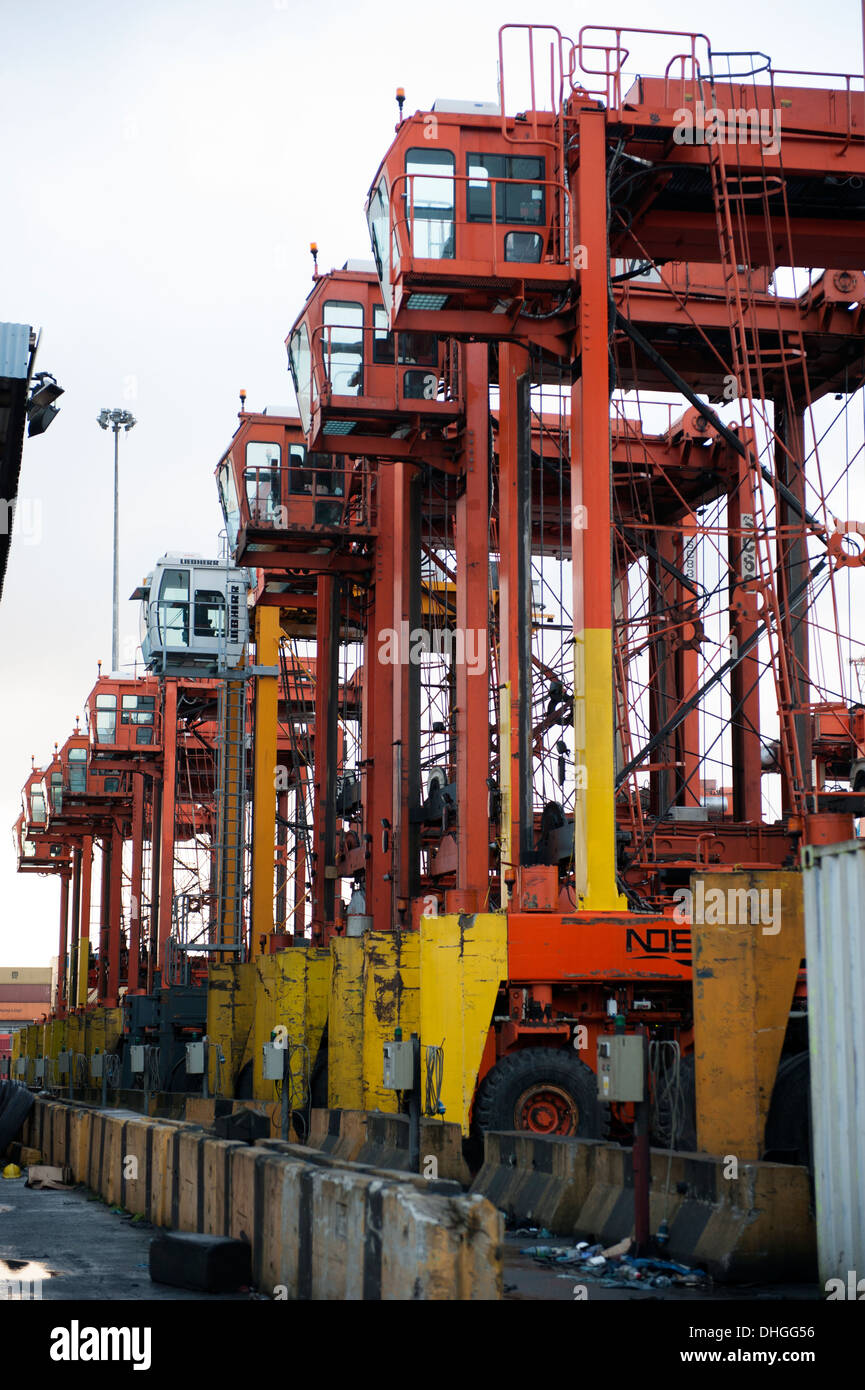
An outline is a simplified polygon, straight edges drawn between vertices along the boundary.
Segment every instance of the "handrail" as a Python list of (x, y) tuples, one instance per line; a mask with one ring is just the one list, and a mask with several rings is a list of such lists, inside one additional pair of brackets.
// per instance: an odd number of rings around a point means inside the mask
[[(700, 41), (706, 44), (707, 55), (711, 53), (711, 43), (707, 36), (699, 32), (658, 30), (620, 26), (587, 24), (581, 28), (570, 56), (568, 76), (572, 87), (577, 62), (582, 73), (590, 77), (599, 76), (606, 79), (606, 86), (601, 89), (587, 89), (592, 96), (603, 96), (608, 107), (618, 109), (621, 105), (621, 78), (624, 65), (630, 55), (630, 50), (622, 46), (622, 35), (644, 35), (654, 38), (677, 38), (690, 40), (690, 52), (674, 55), (668, 62), (664, 80), (668, 82), (670, 67), (681, 60), (684, 74), (685, 61), (691, 62), (691, 81), (697, 81), (700, 70), (697, 48)], [(585, 55), (592, 51), (606, 54), (604, 69), (588, 66), (584, 60)], [(584, 37), (590, 34), (600, 35), (609, 34), (615, 36), (615, 44), (587, 44)], [(611, 67), (610, 59), (614, 54), (616, 60)]]
[[(440, 179), (452, 184), (477, 185), (481, 183), (490, 188), (490, 219), (456, 219), (456, 196), (451, 204), (452, 214), (437, 220), (449, 221), (454, 227), (454, 257), (441, 258), (443, 263), (460, 259), (456, 253), (456, 227), (491, 228), (493, 274), (517, 275), (518, 267), (533, 264), (562, 264), (561, 260), (536, 262), (500, 261), (497, 248), (496, 229), (501, 226), (511, 230), (542, 233), (547, 239), (555, 224), (549, 207), (544, 221), (533, 224), (499, 220), (497, 216), (495, 190), (499, 184), (523, 187), (542, 187), (562, 199), (563, 216), (558, 219), (560, 227), (567, 226), (567, 265), (573, 267), (573, 218), (570, 214), (569, 190), (560, 179), (505, 178), (487, 175), (482, 181), (478, 175), (453, 173), (437, 174), (425, 172), (419, 173), (402, 173), (396, 176), (389, 191), (389, 229), (391, 236), (400, 239), (398, 228), (405, 227), (408, 232), (408, 247), (399, 247), (399, 259), (401, 268), (405, 256), (409, 269), (418, 258), (413, 251), (416, 202), (413, 193), (415, 179)], [(398, 196), (409, 205), (409, 215), (396, 216), (396, 201)], [(396, 283), (395, 265), (391, 258), (390, 273), (391, 286)], [(397, 193), (399, 186), (410, 182), (410, 193)]]
[[(329, 455), (334, 464), (314, 463), (315, 451), (307, 451), (303, 465), (283, 460), (279, 466), (279, 502), (273, 505), (268, 499), (262, 504), (253, 500), (245, 489), (241, 506), (244, 517), (253, 525), (277, 531), (297, 526), (304, 513), (292, 517), (292, 508), (304, 504), (309, 506), (321, 501), (341, 503), (343, 510), (343, 519), (338, 525), (365, 527), (372, 524), (372, 472), (365, 458), (355, 458), (353, 467), (349, 461), (352, 457), (348, 450), (345, 455)], [(291, 474), (297, 471), (311, 475), (311, 491), (299, 491), (290, 487)], [(244, 471), (268, 474), (273, 470), (264, 465), (252, 466)], [(321, 486), (322, 477), (331, 485), (326, 488)], [(336, 467), (336, 458), (344, 459), (342, 466)], [(333, 491), (334, 480), (341, 490)]]
[(326, 369), (325, 344), (330, 358), (334, 331), (361, 334), (361, 389), (356, 395), (360, 411), (364, 408), (366, 377), (368, 371), (384, 374), (390, 369), (392, 392), (384, 398), (389, 408), (396, 410), (408, 408), (407, 398), (401, 393), (401, 382), (406, 369), (426, 372), (425, 387), (428, 383), (432, 394), (423, 398), (428, 401), (437, 402), (442, 375), (442, 366), (438, 352), (436, 363), (399, 361), (399, 337), (409, 336), (393, 330), (386, 330), (394, 339), (393, 349), (394, 363), (374, 361), (375, 333), (383, 331), (372, 324), (364, 322), (363, 326), (320, 323), (311, 328), (311, 371), (317, 374), (316, 384), (321, 402), (328, 396), (343, 394), (334, 390), (330, 374)]
[(536, 90), (535, 81), (534, 34), (543, 32), (555, 34), (558, 44), (558, 91), (556, 85), (555, 43), (550, 43), (550, 96), (552, 113), (556, 114), (561, 111), (564, 94), (564, 67), (563, 52), (565, 43), (572, 44), (555, 25), (541, 25), (508, 23), (500, 26), (498, 36), (499, 64), (499, 92), (502, 132), (508, 139), (505, 84), (504, 33), (509, 30), (525, 30), (528, 41), (531, 102), (528, 113), (532, 119), (531, 129), (534, 137), (538, 138)]

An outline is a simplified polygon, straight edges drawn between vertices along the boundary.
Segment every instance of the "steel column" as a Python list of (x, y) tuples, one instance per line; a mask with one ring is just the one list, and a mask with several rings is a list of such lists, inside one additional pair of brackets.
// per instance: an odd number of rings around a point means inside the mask
[(525, 723), (523, 710), (530, 707), (530, 669), (523, 661), (525, 634), (531, 631), (530, 587), (526, 587), (525, 549), (528, 538), (524, 529), (524, 506), (527, 493), (525, 436), (531, 422), (525, 406), (529, 388), (529, 353), (522, 347), (503, 342), (499, 348), (499, 521), (498, 532), (499, 560), (499, 746), (501, 806), (500, 852), (502, 908), (507, 904), (506, 883), (514, 883), (516, 866), (520, 863), (521, 840), (533, 827), (524, 825), (526, 799), (521, 790), (526, 781), (531, 786), (530, 771), (521, 755), (521, 729)]
[(464, 457), (465, 487), (456, 507), (456, 612), (457, 638), (453, 654), (456, 668), (456, 768), (458, 833), (456, 888), (477, 895), (476, 909), (483, 910), (489, 889), (488, 775), (489, 771), (489, 394), (488, 349), (486, 344), (467, 344), (463, 350), (466, 407)]
[(82, 851), (80, 843), (73, 846), (72, 869), (72, 891), (71, 920), (69, 932), (69, 964), (66, 977), (66, 993), (68, 1008), (73, 1010), (77, 1005), (78, 1000), (79, 956), (79, 932), (81, 896)]
[(79, 942), (78, 955), (78, 973), (75, 985), (77, 1006), (82, 1007), (87, 1004), (90, 948), (90, 922), (93, 845), (92, 837), (87, 836), (82, 839), (81, 854), (81, 891), (79, 912), (77, 925)]
[(384, 822), (393, 825), (394, 752), (392, 714), (394, 667), (385, 659), (391, 651), (395, 573), (395, 501), (397, 465), (378, 468), (378, 491), (379, 535), (375, 548), (375, 582), (371, 594), (364, 648), (362, 723), (361, 729), (366, 847), (365, 897), (367, 914), (372, 916), (375, 930), (389, 930), (392, 924), (391, 845), (384, 846)]
[(140, 969), (142, 890), (144, 838), (144, 812), (145, 778), (143, 773), (132, 774), (133, 795), (131, 841), (130, 926), (127, 983), (127, 992), (134, 994), (140, 992)]
[(339, 582), (335, 576), (330, 574), (319, 577), (317, 593), (316, 637), (315, 741), (315, 798), (313, 816), (313, 857), (312, 926), (313, 941), (324, 943), (326, 930), (333, 925), (335, 905), (335, 880), (332, 876), (335, 860), (335, 802), (337, 743), (339, 629)]
[(392, 671), (392, 717), (391, 738), (393, 743), (392, 858), (393, 892), (391, 926), (408, 927), (411, 921), (410, 902), (419, 890), (418, 827), (411, 823), (410, 812), (420, 804), (420, 667), (411, 658), (411, 634), (421, 628), (420, 583), (420, 498), (417, 469), (405, 462), (393, 465), (394, 481), (394, 530), (395, 568), (393, 594), (393, 626), (398, 634), (398, 663)]
[(62, 870), (60, 876), (60, 904), (56, 1011), (59, 1017), (63, 1017), (66, 1013), (67, 994), (69, 891), (70, 874), (68, 870)]
[[(277, 762), (277, 741), (279, 678), (275, 676), (257, 676), (255, 682), (252, 878), (252, 906), (251, 955), (259, 953), (261, 939), (274, 931), (274, 851), (276, 836), (276, 800), (275, 777)], [(279, 660), (279, 612), (277, 608), (257, 607), (255, 611), (256, 665), (277, 667)]]
[[(760, 822), (762, 815), (759, 674), (758, 646), (755, 641), (753, 648), (730, 671), (730, 701), (733, 816), (738, 821)], [(749, 533), (754, 530), (755, 515), (754, 482), (753, 474), (746, 461), (739, 458), (737, 484), (728, 496), (729, 553), (731, 614), (730, 631), (736, 654), (756, 635), (758, 618), (751, 613), (745, 587), (757, 572), (756, 542)]]
[(583, 769), (575, 795), (575, 877), (581, 907), (597, 910), (625, 909), (626, 904), (616, 885), (614, 718), (612, 635), (613, 590), (611, 452), (609, 413), (610, 391), (609, 256), (606, 197), (606, 113), (599, 108), (578, 111), (578, 161), (571, 189), (573, 207), (579, 211), (578, 240), (581, 250), (579, 277), (579, 378), (572, 387), (571, 422), (571, 479), (575, 657), (574, 662), (574, 697), (575, 769)]
[(276, 802), (276, 881), (275, 904), (275, 930), (280, 933), (286, 932), (287, 902), (287, 851), (288, 791), (283, 789), (278, 792)]
[(112, 826), (110, 846), (109, 897), (106, 940), (107, 944), (106, 1001), (107, 1007), (116, 1007), (119, 1002), (122, 901), (123, 836), (121, 826), (115, 820)]
[(159, 860), (158, 913), (158, 940), (153, 968), (165, 972), (167, 953), (167, 943), (171, 933), (174, 883), (174, 854), (177, 742), (177, 680), (165, 679), (163, 683), (163, 770), (159, 828), (160, 852)]
[[(780, 528), (777, 585), (782, 612), (781, 625), (783, 644), (787, 654), (794, 729), (804, 789), (813, 791), (811, 771), (810, 661), (809, 654), (808, 594), (803, 593), (798, 603), (790, 604), (789, 597), (808, 575), (807, 530), (803, 515), (806, 509), (804, 417), (787, 402), (775, 400), (774, 419), (777, 439), (775, 449), (775, 475), (799, 504), (797, 509), (789, 505), (782, 492), (778, 499), (778, 523)], [(792, 809), (791, 789), (784, 785), (783, 804), (785, 810)]]

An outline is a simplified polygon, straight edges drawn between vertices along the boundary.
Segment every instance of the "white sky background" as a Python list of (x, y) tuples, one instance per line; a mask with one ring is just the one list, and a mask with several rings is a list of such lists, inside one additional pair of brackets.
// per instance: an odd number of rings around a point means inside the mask
[[(519, 19), (551, 22), (573, 35), (599, 8), (557, 3), (505, 6), (485, 0), (436, 0), (436, 4), (299, 3), (295, 0), (40, 0), (0, 0), (0, 319), (43, 327), (38, 369), (54, 371), (66, 393), (48, 434), (25, 443), (20, 493), (22, 513), (36, 525), (14, 537), (0, 617), (0, 964), (44, 965), (57, 950), (58, 881), (16, 874), (10, 833), (33, 752), (41, 765), (70, 733), (96, 676), (97, 658), (110, 665), (111, 609), (112, 439), (94, 423), (101, 406), (131, 408), (139, 425), (121, 440), (121, 646), (137, 642), (137, 606), (124, 599), (159, 554), (170, 549), (216, 554), (221, 519), (212, 471), (233, 433), (239, 388), (246, 387), (251, 410), (293, 402), (283, 341), (310, 287), (309, 241), (318, 240), (321, 270), (370, 253), (363, 212), (364, 195), (394, 132), (396, 85), (407, 88), (406, 110), (427, 109), (437, 96), (495, 100), (498, 24)], [(698, 15), (717, 49), (761, 49), (781, 67), (862, 71), (859, 0), (784, 0), (781, 5), (734, 0)], [(681, 3), (614, 0), (601, 11), (617, 24), (687, 30), (697, 14)]]

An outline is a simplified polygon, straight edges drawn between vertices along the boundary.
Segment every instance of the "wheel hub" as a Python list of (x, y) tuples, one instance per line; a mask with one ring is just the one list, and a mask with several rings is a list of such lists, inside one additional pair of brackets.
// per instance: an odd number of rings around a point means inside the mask
[(526, 1089), (516, 1102), (514, 1118), (516, 1128), (544, 1135), (558, 1134), (571, 1135), (577, 1132), (579, 1117), (577, 1105), (571, 1096), (563, 1089), (549, 1083), (537, 1083)]

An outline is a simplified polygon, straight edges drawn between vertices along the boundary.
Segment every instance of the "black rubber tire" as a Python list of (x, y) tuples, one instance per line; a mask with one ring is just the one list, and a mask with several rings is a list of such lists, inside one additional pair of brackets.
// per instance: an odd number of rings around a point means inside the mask
[(597, 1082), (594, 1072), (568, 1049), (555, 1047), (528, 1047), (506, 1055), (485, 1076), (478, 1090), (473, 1113), (473, 1131), (479, 1135), (489, 1131), (512, 1131), (519, 1128), (515, 1112), (517, 1102), (530, 1085), (547, 1083), (565, 1091), (577, 1108), (578, 1121), (573, 1137), (598, 1138), (603, 1136), (604, 1118), (597, 1094)]
[(34, 1097), (26, 1087), (13, 1080), (5, 1080), (0, 1085), (0, 1156), (4, 1153), (7, 1146), (17, 1138), (34, 1103)]
[[(764, 1160), (798, 1164), (813, 1171), (810, 1116), (810, 1059), (807, 1050), (786, 1056), (780, 1063), (771, 1099), (765, 1134)], [(695, 1056), (691, 1054), (681, 1060), (680, 1081), (684, 1110), (673, 1148), (683, 1152), (696, 1152)]]
[[(681, 1058), (679, 1075), (681, 1104), (679, 1124), (674, 1138), (673, 1147), (676, 1151), (691, 1153), (695, 1152), (697, 1147), (696, 1122), (695, 1064), (693, 1052)], [(666, 1105), (661, 1105), (661, 1118), (663, 1133), (653, 1135), (652, 1142), (659, 1147), (667, 1147), (669, 1143), (669, 1118)]]
[(253, 1073), (253, 1063), (250, 1059), (240, 1070), (235, 1081), (234, 1098), (240, 1100), (249, 1100), (253, 1099), (254, 1078)]
[(772, 1096), (766, 1125), (764, 1158), (768, 1161), (783, 1162), (801, 1165), (813, 1172), (810, 1094), (810, 1058), (807, 1050), (787, 1056), (780, 1064)]

